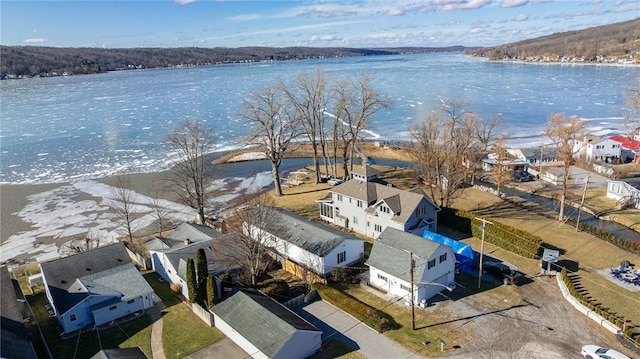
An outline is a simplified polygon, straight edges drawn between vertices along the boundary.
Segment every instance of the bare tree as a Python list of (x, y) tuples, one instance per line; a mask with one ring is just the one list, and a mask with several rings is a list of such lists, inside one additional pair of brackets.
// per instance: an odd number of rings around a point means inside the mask
[(625, 106), (624, 110), (625, 126), (627, 127), (627, 131), (626, 135), (632, 138), (636, 135), (640, 135), (640, 77), (636, 81), (636, 87), (629, 88), (625, 90)]
[(288, 99), (283, 92), (267, 87), (260, 92), (253, 91), (251, 98), (244, 101), (241, 116), (254, 126), (247, 142), (257, 146), (261, 152), (265, 154), (267, 158), (271, 163), (276, 196), (282, 196), (282, 191), (280, 180), (279, 168), (286, 154), (290, 151), (293, 140), (299, 135), (299, 122), (296, 117), (296, 110), (290, 104)]
[(206, 162), (206, 155), (212, 151), (212, 133), (199, 122), (190, 120), (176, 129), (168, 137), (168, 146), (176, 157), (176, 163), (170, 172), (170, 181), (174, 192), (178, 195), (182, 202), (198, 211), (199, 220), (203, 225), (206, 221), (207, 189), (211, 181), (212, 164)]
[(353, 167), (353, 157), (361, 131), (367, 128), (372, 116), (379, 111), (391, 107), (391, 102), (376, 91), (373, 87), (372, 78), (367, 75), (361, 75), (356, 80), (352, 79), (342, 81), (334, 87), (335, 116), (337, 121), (341, 121), (345, 127), (341, 133), (343, 157), (343, 165), (345, 176), (348, 176), (350, 169), (347, 163), (351, 163), (351, 170)]
[(133, 243), (133, 236), (136, 229), (134, 226), (134, 218), (136, 198), (137, 197), (135, 192), (131, 190), (131, 183), (129, 177), (122, 173), (119, 173), (110, 180), (111, 190), (111, 199), (109, 202), (109, 206), (115, 215), (118, 223), (124, 227), (129, 243)]
[(170, 228), (172, 224), (169, 216), (171, 212), (169, 208), (163, 204), (167, 201), (160, 198), (161, 195), (166, 189), (164, 185), (155, 180), (151, 186), (151, 204), (152, 212), (155, 218), (155, 228), (158, 234), (162, 234), (166, 229)]
[(276, 243), (274, 234), (284, 238), (288, 232), (287, 227), (282, 224), (277, 211), (269, 205), (269, 200), (264, 196), (247, 200), (245, 209), (237, 212), (236, 216), (227, 221), (229, 232), (223, 236), (226, 246), (229, 250), (228, 258), (240, 265), (248, 276), (251, 285), (256, 285), (259, 279), (273, 261), (274, 247)]
[(419, 124), (414, 124), (410, 130), (411, 135), (415, 141), (409, 144), (408, 149), (417, 172), (429, 186), (431, 198), (439, 203), (439, 206), (449, 206), (459, 193), (470, 170), (464, 164), (470, 156), (475, 141), (473, 117), (462, 111), (462, 102), (444, 102), (440, 110), (447, 116), (443, 121), (438, 113), (431, 113)]
[(582, 136), (586, 127), (584, 122), (579, 119), (575, 116), (567, 118), (563, 113), (557, 113), (551, 115), (544, 131), (546, 136), (552, 141), (558, 152), (559, 159), (562, 163), (563, 175), (559, 214), (558, 221), (564, 221), (564, 210), (567, 192), (569, 172), (570, 168), (575, 162), (574, 144), (577, 139)]
[(84, 237), (78, 237), (74, 238), (67, 242), (61, 245), (58, 252), (61, 257), (64, 257), (97, 248), (100, 246), (100, 238), (96, 236), (89, 231)]
[(475, 136), (480, 143), (480, 150), (485, 153), (490, 145), (498, 139), (498, 133), (500, 124), (502, 120), (502, 115), (498, 113), (490, 117), (481, 117), (474, 114), (470, 114), (475, 124), (474, 127)]
[(496, 162), (496, 164), (492, 171), (492, 174), (494, 181), (496, 184), (498, 196), (500, 196), (501, 192), (501, 187), (509, 181), (512, 177), (511, 172), (509, 165), (509, 157), (504, 142), (503, 137), (500, 137), (497, 142), (494, 150)]
[(313, 151), (313, 164), (316, 176), (316, 183), (320, 183), (320, 168), (319, 159), (321, 155), (325, 160), (325, 172), (328, 172), (327, 153), (326, 114), (326, 110), (328, 106), (328, 100), (327, 79), (322, 70), (318, 69), (315, 76), (304, 74), (299, 76), (290, 87), (281, 82), (281, 86), (287, 95), (290, 101), (296, 109), (296, 113), (304, 130), (304, 134), (309, 141)]

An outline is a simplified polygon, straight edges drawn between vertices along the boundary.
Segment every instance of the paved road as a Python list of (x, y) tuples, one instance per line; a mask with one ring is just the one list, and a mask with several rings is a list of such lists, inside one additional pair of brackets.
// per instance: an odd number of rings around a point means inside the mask
[(382, 358), (386, 359), (391, 358), (421, 358), (421, 357), (397, 344), (397, 343), (383, 335), (378, 333), (336, 307), (322, 300), (318, 300), (303, 306), (299, 307), (294, 311), (323, 331), (322, 340), (336, 338), (344, 342), (348, 345), (367, 358), (371, 359)]

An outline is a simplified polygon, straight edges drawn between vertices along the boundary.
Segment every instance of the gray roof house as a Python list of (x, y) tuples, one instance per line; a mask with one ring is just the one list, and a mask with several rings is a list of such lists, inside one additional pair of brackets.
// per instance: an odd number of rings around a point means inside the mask
[(145, 310), (153, 306), (153, 290), (131, 261), (123, 243), (117, 243), (40, 264), (47, 297), (58, 320), (63, 330), (63, 334), (69, 334), (81, 329), (92, 329), (116, 320)]
[(29, 318), (29, 313), (27, 308), (25, 299), (16, 280), (11, 279), (7, 266), (0, 266), (0, 312), (1, 316), (0, 327), (0, 357), (4, 358), (21, 359), (35, 359), (37, 357), (30, 339), (30, 336), (24, 324), (24, 318)]
[[(349, 265), (362, 259), (364, 254), (364, 241), (339, 230), (280, 208), (271, 208), (273, 215), (278, 217), (277, 221), (287, 228), (286, 233), (269, 233), (269, 229), (260, 227), (259, 223), (251, 224), (250, 228), (252, 239), (271, 237), (270, 243), (263, 243), (273, 249), (281, 257), (310, 269), (316, 274), (323, 276), (329, 274), (334, 267)], [(286, 265), (285, 269), (289, 270)]]
[(317, 201), (320, 208), (320, 217), (324, 220), (335, 225), (346, 228), (373, 238), (377, 238), (383, 230), (389, 227), (412, 233), (421, 234), (426, 229), (435, 232), (437, 228), (437, 214), (441, 209), (427, 197), (422, 190), (418, 188), (408, 191), (396, 188), (379, 180), (377, 170), (366, 165), (355, 169), (352, 174), (352, 179), (332, 188), (328, 196)]
[(215, 306), (212, 310), (216, 327), (253, 358), (296, 359), (306, 358), (320, 349), (322, 341), (320, 330), (284, 306), (259, 291), (247, 290), (239, 290), (231, 296)]
[(234, 280), (235, 276), (240, 270), (240, 266), (233, 262), (227, 252), (229, 248), (228, 234), (223, 235), (218, 231), (206, 226), (187, 223), (183, 223), (165, 237), (156, 237), (148, 241), (143, 245), (151, 257), (153, 270), (167, 282), (179, 284), (183, 295), (188, 299), (188, 289), (186, 283), (186, 263), (189, 258), (196, 260), (198, 250), (202, 248), (207, 259), (208, 271), (210, 275), (217, 275), (224, 272), (229, 272)]
[(405, 298), (410, 303), (411, 287), (411, 270), (413, 270), (414, 301), (416, 305), (424, 305), (428, 299), (445, 289), (455, 287), (455, 257), (451, 247), (423, 238), (419, 236), (392, 228), (387, 228), (374, 242), (369, 258), (365, 263), (370, 269), (370, 284), (391, 294)]
[(149, 359), (139, 346), (132, 348), (127, 348), (105, 349), (101, 350), (93, 356), (92, 355), (91, 359)]

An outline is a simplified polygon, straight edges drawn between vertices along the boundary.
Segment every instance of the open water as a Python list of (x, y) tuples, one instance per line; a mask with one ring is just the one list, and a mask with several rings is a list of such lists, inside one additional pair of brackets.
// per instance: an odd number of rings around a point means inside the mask
[(239, 147), (249, 128), (238, 116), (241, 100), (253, 91), (274, 83), (280, 78), (287, 79), (322, 68), (329, 78), (341, 79), (363, 73), (373, 76), (375, 89), (393, 101), (393, 109), (377, 114), (371, 123), (368, 138), (387, 140), (405, 139), (410, 126), (438, 108), (442, 100), (458, 99), (467, 101), (466, 110), (485, 116), (503, 113), (502, 132), (511, 137), (511, 143), (521, 146), (541, 144), (544, 139), (540, 134), (550, 114), (558, 112), (579, 116), (588, 121), (591, 130), (603, 134), (624, 131), (624, 122), (621, 115), (625, 91), (640, 77), (640, 66), (546, 65), (489, 62), (457, 53), (433, 54), (366, 57), (214, 66), (206, 67), (156, 69), (114, 72), (105, 74), (7, 81), (0, 82), (0, 183), (50, 183), (107, 176), (121, 170), (132, 172), (151, 172), (165, 169), (168, 159), (165, 141), (171, 131), (187, 120), (202, 120), (214, 130), (219, 151)]

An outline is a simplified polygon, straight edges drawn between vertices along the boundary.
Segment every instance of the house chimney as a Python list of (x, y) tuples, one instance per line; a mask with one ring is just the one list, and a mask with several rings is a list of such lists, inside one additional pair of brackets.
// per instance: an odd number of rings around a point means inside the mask
[(184, 241), (184, 244), (187, 245), (191, 243), (190, 239), (188, 238), (187, 237)]

